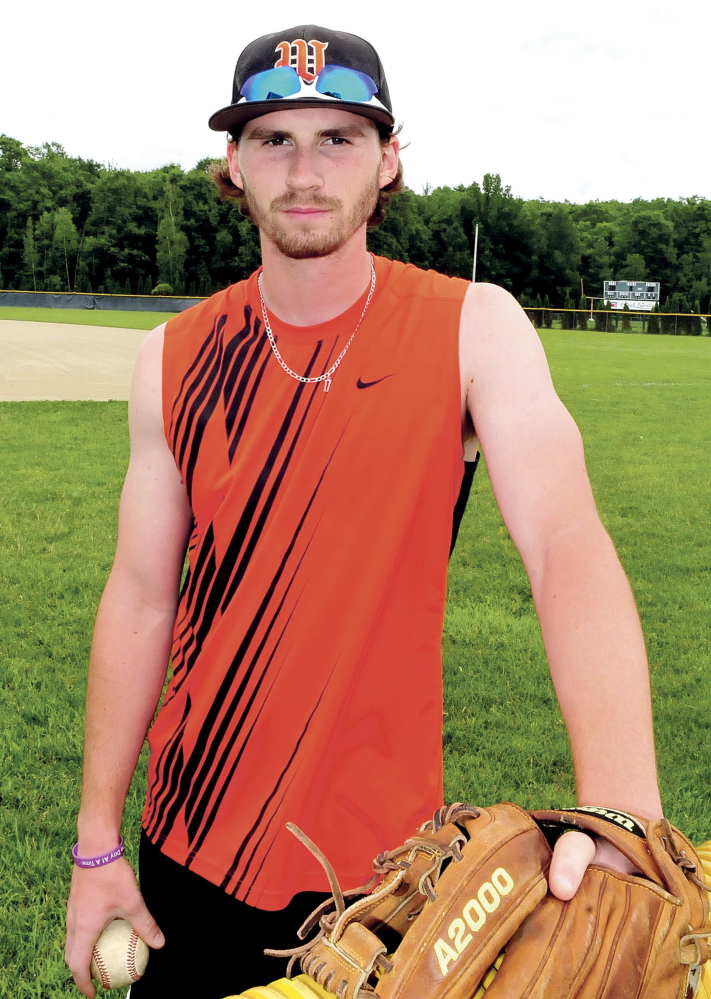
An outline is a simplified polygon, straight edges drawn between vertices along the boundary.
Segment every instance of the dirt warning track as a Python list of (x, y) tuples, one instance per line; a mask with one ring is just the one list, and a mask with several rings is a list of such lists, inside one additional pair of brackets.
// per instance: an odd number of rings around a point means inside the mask
[(9, 320), (0, 320), (0, 401), (69, 400), (127, 400), (132, 372), (139, 345), (147, 335), (146, 330)]

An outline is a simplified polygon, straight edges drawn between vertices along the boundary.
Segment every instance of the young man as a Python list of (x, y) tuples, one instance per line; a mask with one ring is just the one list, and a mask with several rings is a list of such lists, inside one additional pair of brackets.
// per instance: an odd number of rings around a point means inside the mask
[[(345, 888), (363, 883), (375, 854), (400, 842), (442, 802), (440, 647), (452, 513), (461, 485), (463, 445), (480, 440), (499, 506), (528, 571), (557, 695), (570, 733), (580, 802), (620, 808), (652, 818), (660, 816), (645, 651), (630, 588), (594, 508), (578, 430), (555, 394), (539, 340), (523, 312), (507, 293), (369, 256), (365, 232), (385, 189), (398, 185), (398, 146), (384, 73), (373, 47), (354, 36), (308, 25), (269, 35), (248, 45), (237, 64), (233, 103), (212, 117), (211, 127), (230, 132), (227, 179), (260, 229), (263, 269), (149, 334), (140, 352), (130, 399), (131, 457), (121, 502), (116, 559), (98, 612), (89, 681), (84, 784), (76, 851), (79, 858), (106, 855), (118, 844), (125, 793), (160, 695), (172, 644), (174, 673), (149, 738), (151, 755), (140, 864), (142, 895), (125, 860), (75, 872), (69, 904), (67, 960), (81, 991), (94, 995), (88, 972), (92, 944), (111, 917), (129, 919), (155, 952), (133, 995), (215, 998), (279, 977), (284, 966), (260, 959), (262, 948), (293, 945), (295, 929), (325, 888), (320, 866), (283, 828), (294, 820), (329, 856)], [(557, 844), (549, 885), (560, 898), (572, 897), (591, 858), (626, 870), (625, 858), (601, 854), (591, 838), (572, 832)], [(177, 600), (185, 548), (191, 570)]]

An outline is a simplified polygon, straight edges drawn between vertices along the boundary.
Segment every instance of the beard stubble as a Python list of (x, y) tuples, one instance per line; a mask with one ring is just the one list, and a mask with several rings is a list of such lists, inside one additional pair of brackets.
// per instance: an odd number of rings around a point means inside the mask
[[(339, 249), (371, 216), (375, 208), (379, 194), (379, 172), (369, 184), (365, 185), (351, 208), (345, 211), (341, 200), (312, 193), (309, 197), (293, 192), (280, 196), (272, 201), (267, 209), (262, 208), (251, 193), (243, 178), (243, 188), (249, 216), (264, 235), (270, 239), (285, 256), (294, 259), (303, 259), (327, 256)], [(334, 211), (334, 216), (328, 228), (317, 231), (308, 225), (285, 227), (281, 214), (296, 203), (301, 207), (312, 207)]]

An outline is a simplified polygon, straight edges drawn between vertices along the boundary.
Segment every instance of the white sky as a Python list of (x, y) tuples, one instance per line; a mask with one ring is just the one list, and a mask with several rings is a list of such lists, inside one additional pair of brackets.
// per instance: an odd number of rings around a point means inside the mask
[(516, 196), (575, 201), (711, 195), (710, 50), (711, 4), (704, 0), (497, 0), (420, 4), (419, 0), (336, 5), (326, 1), (250, 3), (126, 0), (116, 5), (87, 0), (38, 0), (4, 7), (0, 67), (0, 130), (30, 146), (56, 140), (71, 154), (132, 169), (148, 169), (173, 161), (189, 169), (202, 157), (222, 155), (225, 137), (208, 129), (207, 117), (230, 101), (234, 65), (240, 49), (256, 36), (300, 23), (314, 23), (363, 35), (375, 45), (385, 66), (396, 118), (403, 123), (405, 177), (411, 187), (480, 183), (485, 172), (498, 173)]

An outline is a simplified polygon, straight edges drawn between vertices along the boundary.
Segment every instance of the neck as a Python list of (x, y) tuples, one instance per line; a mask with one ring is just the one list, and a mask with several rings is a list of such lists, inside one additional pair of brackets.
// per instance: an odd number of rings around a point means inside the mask
[(361, 239), (352, 239), (328, 256), (309, 259), (294, 259), (286, 257), (268, 240), (262, 236), (262, 256), (263, 262), (262, 291), (266, 306), (280, 319), (295, 326), (313, 326), (327, 321), (343, 313), (359, 299), (371, 282), (371, 265), (365, 244), (365, 228)]

